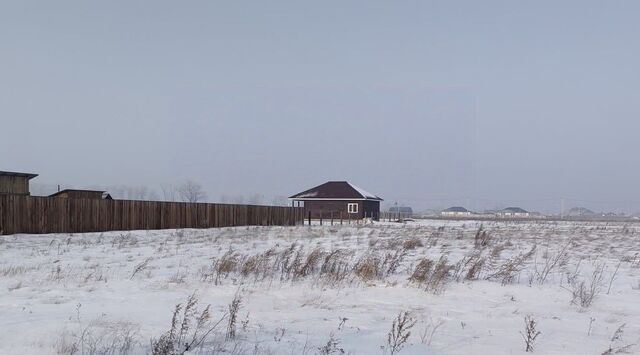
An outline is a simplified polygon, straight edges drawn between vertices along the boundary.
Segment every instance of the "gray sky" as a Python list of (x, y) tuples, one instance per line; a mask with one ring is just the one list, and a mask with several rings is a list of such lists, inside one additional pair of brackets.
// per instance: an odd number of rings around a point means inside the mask
[(212, 201), (223, 195), (290, 195), (328, 180), (348, 180), (392, 202), (427, 208), (463, 204), (477, 209), (512, 205), (557, 212), (562, 197), (570, 199), (566, 204), (640, 212), (640, 168), (638, 164), (640, 116), (640, 1), (575, 1), (414, 1), (319, 2), (109, 1), (4, 1), (0, 3), (0, 170), (32, 171), (42, 175), (34, 182), (77, 186), (144, 184), (159, 190), (160, 183), (193, 178), (205, 185)]

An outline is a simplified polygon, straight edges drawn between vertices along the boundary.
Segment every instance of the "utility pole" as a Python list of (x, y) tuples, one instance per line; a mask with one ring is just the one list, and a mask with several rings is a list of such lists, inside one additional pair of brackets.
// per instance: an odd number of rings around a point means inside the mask
[(394, 204), (396, 212), (396, 220), (399, 220), (399, 211), (398, 204), (396, 201)]

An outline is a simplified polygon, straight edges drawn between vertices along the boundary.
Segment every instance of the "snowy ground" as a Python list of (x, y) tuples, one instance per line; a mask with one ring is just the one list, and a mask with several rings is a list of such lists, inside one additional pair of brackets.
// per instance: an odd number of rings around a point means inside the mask
[[(321, 353), (390, 354), (388, 335), (398, 314), (407, 310), (411, 333), (400, 354), (524, 354), (525, 316), (532, 317), (540, 334), (533, 344), (535, 352), (547, 354), (600, 354), (608, 350), (640, 354), (640, 319), (640, 225), (618, 223), (538, 222), (483, 222), (487, 235), (476, 237), (480, 222), (424, 221), (403, 225), (383, 223), (363, 226), (251, 227), (199, 230), (140, 231), (66, 235), (17, 235), (0, 237), (0, 354), (98, 353), (151, 353), (151, 344), (170, 330), (176, 304), (183, 305), (176, 321), (179, 329), (189, 296), (195, 294), (198, 304), (189, 308), (184, 336), (165, 336), (166, 343), (203, 342), (190, 353), (310, 354)], [(209, 304), (210, 319), (198, 327), (196, 319)], [(232, 300), (240, 301), (233, 326), (229, 323)]]

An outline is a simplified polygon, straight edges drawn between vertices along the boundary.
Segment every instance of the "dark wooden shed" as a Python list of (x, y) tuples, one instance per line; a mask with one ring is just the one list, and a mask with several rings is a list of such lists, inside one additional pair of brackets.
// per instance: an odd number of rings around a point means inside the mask
[(26, 196), (30, 195), (29, 181), (39, 175), (36, 174), (4, 171), (0, 171), (0, 195), (12, 194), (13, 195), (21, 195)]
[(355, 186), (346, 181), (330, 181), (313, 188), (304, 191), (290, 197), (294, 204), (303, 205), (305, 210), (305, 216), (308, 216), (310, 212), (312, 218), (332, 218), (354, 219), (371, 218), (375, 220), (379, 220), (380, 210), (380, 202), (384, 200), (377, 196)]
[(49, 196), (50, 197), (64, 198), (81, 199), (113, 199), (108, 193), (104, 191), (94, 190), (70, 189), (66, 189), (57, 192)]

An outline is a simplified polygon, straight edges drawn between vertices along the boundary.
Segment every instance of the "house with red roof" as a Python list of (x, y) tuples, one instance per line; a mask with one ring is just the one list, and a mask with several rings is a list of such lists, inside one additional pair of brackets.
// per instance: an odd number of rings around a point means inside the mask
[(375, 220), (379, 220), (380, 210), (380, 203), (383, 199), (356, 186), (346, 181), (330, 181), (309, 189), (289, 197), (295, 206), (304, 206), (306, 217), (310, 213), (312, 218), (356, 219), (371, 218)]

